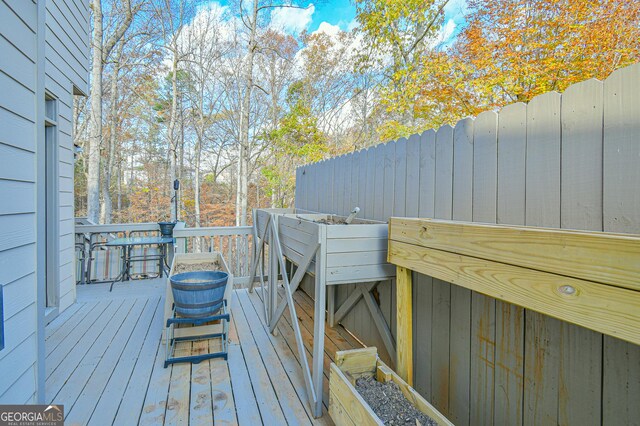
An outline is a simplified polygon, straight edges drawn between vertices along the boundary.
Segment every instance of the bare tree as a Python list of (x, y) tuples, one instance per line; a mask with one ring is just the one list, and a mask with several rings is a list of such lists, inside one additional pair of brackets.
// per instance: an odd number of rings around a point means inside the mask
[(92, 82), (90, 95), (91, 111), (89, 117), (88, 157), (87, 200), (87, 215), (88, 219), (97, 223), (99, 218), (100, 174), (100, 151), (102, 139), (102, 79), (103, 67), (115, 45), (123, 36), (130, 26), (135, 15), (143, 5), (142, 1), (133, 7), (130, 0), (123, 0), (122, 4), (115, 1), (112, 7), (112, 19), (116, 21), (107, 28), (115, 28), (110, 34), (105, 35), (105, 30), (103, 26), (103, 12), (101, 0), (92, 0), (91, 7), (93, 15), (93, 24), (92, 47), (93, 51), (91, 77)]
[(238, 183), (236, 195), (236, 225), (246, 225), (248, 206), (248, 181), (250, 173), (249, 163), (251, 158), (250, 143), (250, 122), (252, 91), (254, 87), (254, 62), (258, 47), (258, 40), (259, 20), (261, 13), (279, 8), (305, 8), (294, 2), (277, 2), (268, 1), (264, 4), (258, 0), (252, 0), (252, 4), (248, 12), (244, 9), (242, 0), (240, 0), (240, 13), (243, 23), (249, 32), (247, 51), (244, 67), (244, 90), (240, 112), (240, 137), (238, 151)]

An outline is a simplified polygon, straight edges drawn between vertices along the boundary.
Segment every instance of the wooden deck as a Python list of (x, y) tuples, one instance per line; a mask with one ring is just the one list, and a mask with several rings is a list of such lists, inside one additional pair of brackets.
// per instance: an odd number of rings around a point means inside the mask
[[(217, 359), (195, 364), (177, 364), (163, 369), (164, 348), (161, 344), (164, 280), (149, 280), (117, 285), (110, 294), (107, 285), (78, 286), (78, 301), (46, 327), (46, 393), (48, 402), (65, 405), (66, 425), (126, 425), (130, 424), (159, 425), (189, 424), (193, 425), (226, 424), (254, 425), (259, 424), (275, 425), (332, 424), (326, 412), (321, 419), (312, 419), (307, 398), (288, 312), (280, 323), (278, 336), (270, 335), (262, 320), (262, 303), (256, 291), (250, 294), (245, 290), (234, 290), (228, 362)], [(325, 371), (324, 396), (325, 408), (328, 401), (328, 366), (336, 351), (361, 346), (344, 328), (327, 329), (325, 340)], [(308, 359), (312, 354), (313, 310), (312, 300), (299, 290), (295, 297)], [(213, 350), (217, 342), (189, 343), (182, 351), (203, 351), (209, 344)]]

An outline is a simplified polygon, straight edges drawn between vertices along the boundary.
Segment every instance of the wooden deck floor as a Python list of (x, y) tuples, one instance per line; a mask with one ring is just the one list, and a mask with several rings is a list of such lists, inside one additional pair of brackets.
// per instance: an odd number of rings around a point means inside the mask
[[(163, 369), (164, 348), (161, 344), (164, 280), (150, 280), (117, 285), (110, 294), (107, 285), (79, 286), (77, 302), (46, 327), (46, 388), (47, 402), (65, 405), (66, 425), (134, 425), (217, 424), (266, 425), (332, 424), (327, 414), (315, 421), (311, 416), (288, 312), (280, 323), (278, 336), (271, 335), (262, 322), (262, 304), (258, 294), (238, 289), (234, 293), (228, 362), (218, 359), (195, 364), (178, 364)], [(346, 330), (339, 326), (334, 329), (327, 328), (325, 339), (325, 406), (328, 400), (328, 366), (336, 351), (361, 346)], [(312, 352), (313, 308), (311, 299), (299, 290), (295, 296), (297, 311), (309, 360)], [(212, 340), (181, 349), (196, 352), (219, 344)]]

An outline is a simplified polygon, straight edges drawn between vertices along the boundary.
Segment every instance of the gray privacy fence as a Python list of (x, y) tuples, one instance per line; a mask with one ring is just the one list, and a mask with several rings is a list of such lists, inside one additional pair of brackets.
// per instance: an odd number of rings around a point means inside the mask
[[(497, 112), (489, 112), (411, 137), (299, 168), (296, 179), (296, 208), (345, 215), (355, 206), (361, 207), (360, 217), (386, 221), (390, 216), (435, 218), (480, 222), (640, 234), (640, 63), (617, 71), (604, 81), (590, 80), (570, 86), (563, 94), (552, 92), (533, 98), (529, 104), (515, 103)], [(416, 389), (457, 425), (640, 424), (640, 347), (570, 324), (414, 272), (414, 381)], [(342, 323), (367, 344), (384, 348), (365, 306), (358, 306)], [(395, 296), (391, 282), (380, 285), (379, 298), (382, 311), (395, 334)], [(353, 290), (343, 285), (338, 290), (338, 304)]]

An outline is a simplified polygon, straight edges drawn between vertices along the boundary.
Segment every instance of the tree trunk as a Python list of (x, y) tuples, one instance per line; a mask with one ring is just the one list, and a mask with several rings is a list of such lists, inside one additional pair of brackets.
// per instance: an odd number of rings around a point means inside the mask
[(253, 0), (252, 18), (251, 23), (250, 38), (247, 55), (247, 62), (245, 66), (245, 81), (246, 85), (242, 103), (241, 114), (241, 129), (238, 161), (239, 171), (239, 176), (236, 201), (237, 205), (236, 211), (237, 211), (236, 223), (241, 226), (246, 225), (247, 221), (248, 200), (249, 148), (249, 130), (250, 108), (251, 96), (253, 84), (253, 71), (256, 42), (258, 10), (258, 0)]
[(93, 12), (93, 33), (92, 42), (93, 48), (90, 98), (91, 110), (89, 117), (88, 157), (87, 164), (88, 171), (87, 184), (87, 216), (88, 220), (98, 223), (99, 217), (99, 204), (100, 184), (99, 180), (100, 170), (100, 148), (102, 136), (102, 71), (103, 63), (102, 59), (103, 37), (102, 9), (100, 0), (93, 0), (92, 6)]
[[(195, 227), (201, 227), (200, 195), (200, 168), (201, 158), (202, 140), (201, 133), (202, 129), (196, 133), (198, 133), (198, 140), (195, 148), (194, 181), (194, 199), (195, 221)], [(195, 242), (195, 251), (200, 253), (201, 249), (201, 240), (199, 237)], [(202, 121), (202, 114), (201, 117), (201, 126), (203, 126)]]
[[(176, 168), (177, 164), (177, 149), (174, 133), (176, 123), (177, 95), (177, 77), (178, 57), (177, 46), (174, 46), (173, 52), (172, 69), (171, 80), (172, 78), (172, 100), (169, 125), (167, 132), (168, 145), (170, 185), (171, 188), (177, 176), (177, 172)], [(172, 199), (171, 208), (171, 220), (173, 221), (177, 220), (176, 202)], [(176, 196), (178, 194), (171, 192)]]
[(120, 21), (111, 35), (105, 42), (104, 37), (101, 0), (92, 0), (91, 7), (93, 14), (93, 27), (92, 44), (93, 50), (92, 61), (90, 98), (91, 112), (89, 116), (88, 159), (87, 196), (87, 216), (90, 221), (98, 222), (100, 206), (100, 152), (102, 136), (102, 77), (103, 65), (116, 43), (120, 40), (131, 24), (134, 15), (142, 5), (137, 6), (135, 13), (131, 8), (130, 0), (124, 0), (122, 7), (125, 11)]
[(112, 217), (112, 203), (110, 187), (113, 174), (113, 169), (115, 161), (115, 156), (117, 141), (117, 128), (118, 118), (117, 114), (118, 90), (118, 85), (119, 63), (122, 53), (123, 44), (121, 42), (118, 48), (115, 62), (113, 66), (110, 88), (110, 110), (109, 114), (110, 118), (109, 129), (110, 132), (108, 146), (108, 154), (107, 161), (104, 168), (104, 178), (102, 188), (102, 198), (103, 202), (101, 214), (101, 222), (107, 224), (111, 223)]

